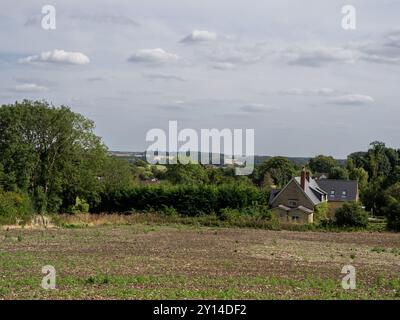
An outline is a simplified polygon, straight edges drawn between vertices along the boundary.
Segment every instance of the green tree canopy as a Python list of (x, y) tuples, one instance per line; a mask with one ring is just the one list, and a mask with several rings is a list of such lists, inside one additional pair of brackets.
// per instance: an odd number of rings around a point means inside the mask
[(11, 105), (1, 105), (0, 110), (0, 162), (3, 167), (4, 175), (3, 180), (4, 188), (10, 190), (20, 190), (29, 194), (34, 200), (35, 209), (39, 212), (57, 211), (61, 206), (65, 207), (75, 203), (76, 196), (80, 196), (89, 201), (98, 201), (101, 188), (98, 177), (103, 163), (107, 155), (106, 150), (100, 139), (93, 133), (94, 123), (81, 115), (73, 112), (67, 106), (55, 107), (44, 101), (33, 101), (25, 100)]
[[(295, 175), (295, 169), (292, 163), (287, 158), (278, 156), (279, 157), (273, 157), (267, 160), (260, 165), (257, 169), (257, 175), (258, 183), (260, 184), (267, 179), (272, 180), (277, 186), (282, 187)], [(268, 174), (268, 177), (265, 176)]]
[(309, 160), (309, 164), (308, 165), (309, 169), (313, 172), (325, 173), (329, 173), (333, 167), (339, 166), (336, 160), (331, 156), (319, 155), (318, 155)]

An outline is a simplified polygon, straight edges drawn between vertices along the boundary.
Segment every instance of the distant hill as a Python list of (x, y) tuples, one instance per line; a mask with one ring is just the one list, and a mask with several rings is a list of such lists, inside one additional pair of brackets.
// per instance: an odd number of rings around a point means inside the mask
[[(146, 161), (146, 152), (117, 151), (109, 151), (109, 154), (116, 157), (127, 160), (131, 163), (139, 159)], [(304, 165), (309, 161), (310, 157), (287, 157), (295, 166), (300, 167)], [(256, 166), (260, 164), (272, 156), (255, 155), (254, 160)], [(216, 158), (220, 157), (220, 159), (223, 159), (223, 155), (219, 154), (210, 154), (209, 157)], [(345, 165), (346, 160), (342, 159), (336, 159), (340, 165)], [(199, 155), (200, 157), (200, 152)]]

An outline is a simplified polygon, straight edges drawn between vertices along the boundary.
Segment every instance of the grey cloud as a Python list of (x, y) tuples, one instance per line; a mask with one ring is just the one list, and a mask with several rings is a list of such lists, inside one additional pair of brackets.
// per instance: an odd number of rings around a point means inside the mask
[(271, 106), (267, 106), (263, 104), (251, 103), (253, 104), (248, 104), (241, 107), (241, 110), (247, 113), (261, 113), (277, 110), (279, 109), (276, 107)]
[(320, 67), (330, 63), (354, 63), (356, 59), (354, 51), (352, 50), (341, 47), (323, 47), (307, 48), (295, 47), (283, 50), (279, 53), (281, 58), (290, 65), (297, 65), (309, 67)]
[(186, 80), (182, 77), (170, 74), (165, 74), (149, 73), (145, 73), (141, 75), (146, 79), (151, 80), (163, 80), (167, 81), (171, 80), (176, 81), (183, 82)]
[(77, 15), (70, 15), (71, 19), (102, 24), (111, 24), (136, 27), (140, 26), (140, 23), (133, 19), (129, 17), (123, 15), (111, 14), (81, 14)]

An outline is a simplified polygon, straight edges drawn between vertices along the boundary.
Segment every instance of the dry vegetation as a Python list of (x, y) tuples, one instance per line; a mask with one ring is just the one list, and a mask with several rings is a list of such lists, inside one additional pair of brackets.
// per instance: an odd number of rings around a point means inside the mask
[[(9, 299), (45, 298), (94, 299), (189, 299), (200, 298), (243, 299), (383, 299), (400, 298), (400, 235), (390, 233), (336, 233), (304, 232), (202, 227), (179, 224), (160, 225), (158, 221), (139, 221), (137, 216), (84, 216), (78, 218), (64, 217), (62, 223), (66, 228), (0, 230), (0, 298)], [(341, 268), (347, 264), (355, 265), (357, 272), (357, 290), (347, 291), (341, 288)], [(41, 268), (45, 265), (53, 265), (57, 271), (57, 289), (49, 292), (41, 288)]]

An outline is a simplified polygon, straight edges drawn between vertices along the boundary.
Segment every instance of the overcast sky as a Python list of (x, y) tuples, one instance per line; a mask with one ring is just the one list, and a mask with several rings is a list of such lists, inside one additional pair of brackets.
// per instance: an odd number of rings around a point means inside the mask
[[(0, 103), (10, 103), (24, 98), (45, 99), (57, 105), (67, 105), (95, 121), (96, 131), (111, 150), (142, 151), (150, 144), (145, 142), (146, 132), (153, 128), (167, 128), (169, 120), (177, 120), (180, 128), (232, 128), (254, 128), (256, 153), (265, 155), (310, 156), (323, 153), (342, 158), (351, 152), (366, 149), (372, 140), (381, 140), (394, 147), (400, 148), (399, 108), (400, 76), (400, 0), (342, 0), (276, 0), (272, 1), (256, 0), (115, 0), (111, 1), (87, 0), (42, 1), (30, 0), (2, 0), (0, 6)], [(357, 30), (344, 30), (341, 25), (342, 5), (353, 4), (357, 11)], [(42, 7), (45, 3), (56, 7), (56, 30), (41, 29)]]

